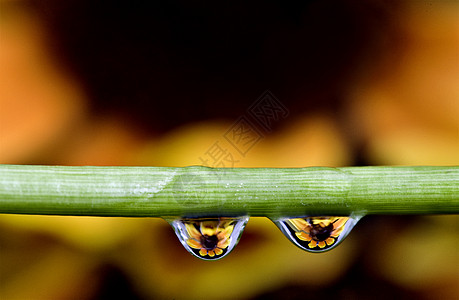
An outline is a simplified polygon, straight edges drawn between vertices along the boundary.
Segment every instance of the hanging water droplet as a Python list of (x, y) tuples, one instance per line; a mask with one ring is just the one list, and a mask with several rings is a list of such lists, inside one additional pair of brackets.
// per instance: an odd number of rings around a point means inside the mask
[(217, 260), (227, 255), (235, 246), (238, 242), (249, 218), (247, 215), (240, 217), (224, 217), (202, 218), (182, 218), (169, 221), (181, 243), (192, 255), (204, 260)]
[(281, 218), (273, 221), (287, 237), (291, 241), (296, 245), (302, 249), (311, 252), (322, 252), (327, 251), (337, 246), (350, 232), (362, 216), (352, 215), (348, 217), (336, 216), (314, 216), (294, 218)]

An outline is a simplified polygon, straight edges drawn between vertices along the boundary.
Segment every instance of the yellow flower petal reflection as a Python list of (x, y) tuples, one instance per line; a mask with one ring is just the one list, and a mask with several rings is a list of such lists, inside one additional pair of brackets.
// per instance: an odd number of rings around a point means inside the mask
[(214, 260), (219, 259), (227, 255), (234, 247), (237, 243), (248, 220), (248, 217), (216, 217), (214, 218), (183, 218), (174, 220), (170, 222), (181, 242), (190, 253), (199, 258), (206, 260)]
[(273, 220), (275, 223), (281, 230), (294, 244), (303, 249), (312, 252), (322, 252), (335, 247), (345, 238), (361, 217), (362, 216), (352, 216), (348, 217), (334, 216), (321, 216), (294, 218), (282, 218), (277, 220)]

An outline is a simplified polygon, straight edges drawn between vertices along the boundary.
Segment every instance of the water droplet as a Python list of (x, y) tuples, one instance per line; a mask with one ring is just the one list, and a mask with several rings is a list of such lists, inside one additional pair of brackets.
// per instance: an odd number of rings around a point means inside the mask
[(192, 255), (204, 260), (217, 260), (222, 258), (232, 251), (232, 250), (238, 242), (249, 218), (247, 215), (240, 217), (223, 217), (201, 218), (182, 218), (169, 221), (181, 243)]
[(313, 216), (293, 218), (281, 218), (273, 221), (287, 237), (291, 241), (297, 246), (304, 250), (311, 252), (322, 252), (327, 251), (337, 246), (350, 232), (362, 216), (356, 216), (352, 215), (348, 217), (338, 216)]

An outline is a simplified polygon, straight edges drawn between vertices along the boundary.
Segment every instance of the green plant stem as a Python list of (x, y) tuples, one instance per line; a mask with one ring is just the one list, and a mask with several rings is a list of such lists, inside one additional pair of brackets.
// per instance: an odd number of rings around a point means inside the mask
[(299, 168), (246, 168), (216, 169), (204, 167), (89, 167), (6, 165), (0, 165), (0, 213), (146, 217), (244, 215), (272, 217), (314, 215), (347, 215), (351, 213), (372, 214), (430, 214), (459, 213), (459, 167), (356, 167), (334, 168), (319, 167)]

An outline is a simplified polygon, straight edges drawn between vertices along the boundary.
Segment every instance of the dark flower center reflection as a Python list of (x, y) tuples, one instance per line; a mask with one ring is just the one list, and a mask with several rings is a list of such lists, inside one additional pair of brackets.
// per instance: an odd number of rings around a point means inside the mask
[(318, 241), (324, 241), (331, 236), (332, 231), (333, 233), (334, 227), (333, 229), (333, 224), (329, 224), (328, 226), (322, 227), (322, 226), (318, 224), (313, 224), (309, 234), (314, 239)]
[(219, 240), (217, 236), (215, 235), (210, 235), (212, 236), (206, 235), (202, 235), (200, 239), (201, 244), (204, 249), (208, 250), (212, 250), (216, 248), (218, 244)]

